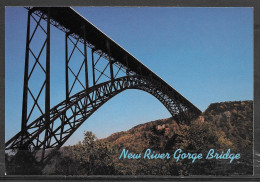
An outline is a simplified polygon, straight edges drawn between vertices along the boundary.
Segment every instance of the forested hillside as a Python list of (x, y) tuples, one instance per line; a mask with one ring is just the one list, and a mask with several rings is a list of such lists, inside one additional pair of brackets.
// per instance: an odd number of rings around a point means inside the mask
[[(117, 175), (224, 175), (247, 174), (252, 174), (253, 164), (252, 165), (253, 155), (253, 101), (237, 101), (235, 102), (225, 102), (212, 104), (195, 120), (190, 122), (190, 124), (178, 124), (171, 118), (158, 120), (138, 125), (127, 131), (115, 133), (104, 139), (97, 139), (92, 132), (86, 132), (84, 139), (77, 144), (73, 146), (62, 147), (59, 152), (50, 162), (41, 173), (46, 174), (77, 175), (90, 175), (94, 174)], [(172, 154), (175, 150), (180, 149), (187, 153), (201, 153), (205, 156), (209, 150), (213, 149), (218, 152), (230, 150), (233, 153), (238, 153), (241, 155), (240, 159), (232, 161), (215, 159), (209, 160), (203, 158), (192, 163), (190, 159), (184, 159), (177, 162), (175, 158), (150, 160), (144, 159), (118, 159), (123, 149), (136, 153), (144, 153), (148, 148), (157, 153), (168, 153)]]

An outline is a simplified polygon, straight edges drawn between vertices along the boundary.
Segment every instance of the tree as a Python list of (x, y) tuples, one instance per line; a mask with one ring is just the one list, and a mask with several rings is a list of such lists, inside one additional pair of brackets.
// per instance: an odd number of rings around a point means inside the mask
[(103, 175), (114, 174), (115, 172), (113, 161), (111, 155), (112, 157), (112, 151), (110, 147), (109, 147), (107, 143), (97, 139), (97, 137), (90, 131), (88, 131), (84, 133), (84, 140), (80, 143), (72, 147), (72, 152), (76, 162), (78, 162), (78, 170), (80, 174), (85, 175), (94, 175), (92, 174), (98, 175), (96, 174)]
[(7, 174), (13, 175), (11, 174), (20, 175), (38, 175), (42, 174), (42, 170), (41, 172), (42, 167), (41, 165), (32, 154), (32, 153), (27, 150), (18, 150), (16, 154), (13, 156), (6, 156), (5, 160), (6, 164), (6, 168)]

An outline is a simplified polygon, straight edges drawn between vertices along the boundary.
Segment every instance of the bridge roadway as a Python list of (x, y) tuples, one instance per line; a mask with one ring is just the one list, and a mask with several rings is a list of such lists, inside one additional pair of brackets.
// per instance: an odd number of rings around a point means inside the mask
[[(49, 108), (50, 97), (45, 95), (45, 113), (35, 120), (28, 124), (27, 111), (22, 114), (26, 116), (24, 124), (20, 132), (18, 133), (6, 143), (6, 150), (11, 149), (28, 149), (32, 152), (36, 153), (41, 152), (42, 156), (41, 161), (46, 164), (55, 153), (88, 117), (112, 97), (127, 89), (137, 89), (145, 91), (157, 98), (168, 110), (176, 120), (178, 122), (183, 121), (187, 123), (201, 114), (201, 111), (162, 79), (154, 73), (128, 52), (74, 10), (68, 7), (27, 7), (29, 15), (34, 14), (47, 21), (47, 39), (50, 39), (49, 25), (51, 24), (77, 40), (86, 45), (84, 48), (85, 50), (87, 45), (92, 51), (92, 60), (93, 58), (93, 52), (108, 60), (111, 67), (115, 64), (122, 66), (126, 71), (126, 76), (114, 78), (112, 71), (113, 69), (110, 70), (111, 76), (109, 81), (97, 84), (87, 88), (88, 82), (86, 80), (86, 87), (81, 91), (72, 96), (66, 94), (66, 99), (52, 108)], [(23, 104), (23, 108), (27, 108), (27, 97), (24, 97)], [(50, 149), (54, 149), (51, 153), (45, 154), (45, 149)], [(47, 43), (47, 48), (46, 55), (50, 54), (50, 47)], [(50, 74), (46, 70), (46, 79), (50, 80)], [(47, 87), (47, 80), (42, 85), (46, 84), (46, 93), (51, 92)], [(27, 93), (29, 89), (25, 87), (24, 93)], [(48, 57), (46, 64), (51, 61)], [(85, 57), (84, 62), (88, 62)], [(87, 70), (84, 74), (88, 75)], [(30, 24), (28, 24), (28, 28), (30, 29)], [(35, 104), (38, 104), (36, 99)], [(27, 76), (25, 70), (25, 77)]]
[(199, 115), (201, 112), (197, 107), (190, 102), (161, 78), (153, 72), (132, 55), (109, 37), (95, 26), (83, 17), (73, 9), (69, 7), (34, 7), (30, 8), (27, 8), (39, 15), (44, 14), (47, 20), (48, 8), (51, 20), (51, 24), (55, 26), (61, 30), (65, 32), (69, 32), (79, 37), (83, 41), (84, 37), (84, 33), (81, 29), (85, 29), (88, 46), (95, 50), (95, 52), (99, 53), (108, 59), (108, 54), (114, 62), (119, 62), (127, 69), (135, 74), (144, 76), (148, 76), (157, 81), (161, 82), (167, 88), (176, 95), (177, 95), (179, 100), (182, 105), (189, 109), (193, 112)]

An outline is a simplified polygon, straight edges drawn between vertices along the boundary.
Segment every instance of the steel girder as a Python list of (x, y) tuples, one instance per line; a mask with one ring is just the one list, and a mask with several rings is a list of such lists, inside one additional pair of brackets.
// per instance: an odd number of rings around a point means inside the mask
[[(178, 100), (177, 96), (173, 94), (159, 82), (148, 77), (138, 76), (127, 76), (119, 78), (112, 81), (108, 81), (92, 87), (88, 90), (84, 90), (70, 97), (68, 101), (64, 101), (54, 107), (50, 111), (50, 120), (48, 129), (45, 126), (45, 115), (41, 116), (25, 128), (26, 134), (22, 135), (21, 131), (6, 143), (6, 149), (14, 149), (23, 148), (35, 153), (40, 152), (44, 153), (44, 149), (51, 149), (58, 150), (79, 127), (89, 117), (101, 106), (110, 99), (119, 93), (127, 89), (138, 89), (149, 93), (158, 99), (168, 110), (173, 116), (177, 118), (176, 121), (180, 122), (190, 120), (193, 116), (188, 115), (189, 109), (182, 105)], [(44, 154), (40, 161), (46, 161), (52, 155), (49, 153), (48, 154)], [(47, 129), (49, 134), (47, 137), (43, 137)], [(22, 137), (24, 141), (20, 141)]]
[[(151, 94), (159, 100), (168, 110), (178, 123), (183, 122), (188, 123), (202, 112), (159, 77), (117, 44), (87, 21), (78, 15), (75, 11), (70, 8), (43, 8), (35, 7), (33, 8), (28, 8), (28, 15), (27, 34), (25, 64), (23, 100), (22, 119), (21, 131), (18, 133), (6, 143), (6, 150), (28, 150), (34, 154), (38, 160), (45, 164), (55, 153), (82, 124), (90, 116), (107, 101), (122, 91), (129, 89), (139, 89)], [(62, 102), (50, 109), (50, 24), (65, 32), (65, 51), (66, 99)], [(44, 79), (41, 84), (41, 88), (34, 94), (28, 84), (33, 73), (38, 74), (40, 73), (34, 70), (37, 65), (44, 72)], [(32, 49), (34, 45), (30, 45), (35, 36), (35, 33), (38, 29), (43, 32), (45, 38), (42, 42), (42, 46), (39, 52)], [(79, 70), (72, 70), (69, 64), (76, 64), (70, 59), (76, 49), (83, 57)], [(91, 69), (92, 75), (90, 75), (87, 62), (87, 48), (91, 49)], [(71, 21), (67, 21), (60, 13), (64, 13), (68, 17), (73, 16), (80, 22), (71, 24)], [(36, 119), (31, 117), (32, 114), (37, 108), (40, 112), (41, 116)], [(41, 55), (46, 47), (46, 60), (40, 62)], [(30, 34), (30, 24), (32, 18), (35, 25), (32, 34)], [(82, 86), (82, 91), (73, 89), (76, 82)], [(32, 99), (34, 105), (27, 107), (28, 96)], [(39, 103), (39, 97), (44, 94), (45, 98), (44, 104)], [(84, 81), (80, 80), (79, 75), (81, 71), (84, 71)], [(83, 51), (78, 47), (77, 42), (83, 43)], [(96, 65), (105, 61), (104, 67), (100, 68)], [(72, 51), (68, 52), (68, 43), (72, 44)], [(47, 22), (46, 27), (40, 24), (43, 19)], [(73, 79), (71, 86), (69, 84), (69, 73)], [(92, 76), (92, 87), (89, 83), (89, 76)], [(95, 41), (91, 39), (98, 36), (102, 37)], [(29, 62), (32, 62), (32, 68), (29, 68)], [(96, 61), (94, 54), (98, 55)], [(109, 69), (109, 74), (104, 73)], [(72, 90), (77, 94), (73, 95)], [(54, 13), (59, 10), (59, 13)], [(105, 77), (108, 81), (104, 80)]]

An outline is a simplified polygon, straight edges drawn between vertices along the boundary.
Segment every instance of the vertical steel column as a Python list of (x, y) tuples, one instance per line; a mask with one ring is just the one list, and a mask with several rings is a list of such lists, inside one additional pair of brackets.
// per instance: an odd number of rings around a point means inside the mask
[(68, 39), (69, 33), (66, 32), (65, 35), (65, 75), (66, 89), (65, 88), (66, 92), (66, 100), (68, 103), (69, 99), (69, 83), (68, 68)]
[(85, 78), (86, 90), (90, 89), (89, 88), (88, 72), (87, 57), (87, 47), (86, 42), (87, 44), (86, 39), (86, 33), (85, 24), (84, 26), (84, 30), (83, 28), (84, 34), (84, 55), (85, 69)]
[(125, 57), (126, 63), (126, 67), (127, 67), (126, 71), (126, 75), (129, 76), (129, 66), (128, 59), (129, 58)]
[(48, 9), (48, 13), (47, 26), (47, 33), (46, 56), (46, 86), (45, 105), (45, 109), (46, 121), (44, 122), (48, 123), (50, 119), (50, 9)]
[(29, 54), (30, 36), (30, 21), (31, 11), (29, 10), (28, 12), (27, 27), (26, 47), (25, 59), (24, 78), (23, 93), (23, 97), (22, 114), (22, 123), (21, 128), (22, 134), (21, 143), (23, 140), (24, 135), (26, 124), (27, 126), (27, 111), (28, 93), (28, 78), (29, 60)]
[[(46, 82), (45, 99), (45, 138), (47, 138), (49, 133), (48, 131), (50, 119), (50, 8), (48, 8), (47, 27), (47, 34), (46, 51)], [(46, 141), (43, 145), (42, 157), (42, 161), (44, 159), (44, 155), (45, 151), (46, 143), (48, 143), (48, 141)]]
[(139, 65), (138, 70), (140, 73), (138, 74), (143, 75), (142, 72), (142, 70), (140, 66)]
[(109, 59), (110, 71), (111, 85), (111, 87), (108, 87), (112, 90), (109, 92), (113, 92), (112, 91), (113, 86), (115, 90), (114, 83), (114, 79), (113, 66), (113, 62), (111, 60), (110, 45), (109, 43), (107, 44), (108, 48)]
[(109, 57), (110, 71), (110, 75), (112, 82), (114, 79), (113, 66), (113, 64), (111, 60), (110, 46), (109, 42), (108, 44), (107, 42), (107, 46)]
[(94, 49), (91, 49), (92, 55), (92, 66), (93, 80), (93, 86), (95, 86), (96, 85), (95, 80), (95, 69), (94, 56)]

